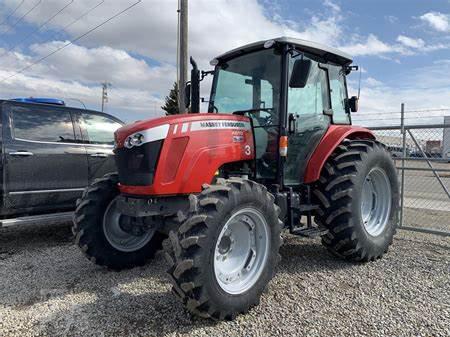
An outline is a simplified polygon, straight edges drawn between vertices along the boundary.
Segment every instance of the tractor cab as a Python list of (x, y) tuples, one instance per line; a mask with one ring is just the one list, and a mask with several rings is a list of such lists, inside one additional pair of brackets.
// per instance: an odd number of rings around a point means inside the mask
[[(215, 66), (214, 77), (208, 111), (212, 113), (227, 113), (251, 117), (254, 131), (256, 163), (256, 180), (269, 182), (283, 179), (285, 185), (297, 185), (302, 183), (309, 158), (331, 124), (351, 125), (351, 110), (355, 111), (357, 98), (348, 98), (346, 76), (354, 67), (350, 67), (352, 60), (348, 55), (338, 50), (307, 41), (283, 37), (273, 40), (257, 42), (231, 51), (218, 57), (210, 63)], [(279, 161), (280, 136), (288, 136), (287, 155), (282, 169)]]

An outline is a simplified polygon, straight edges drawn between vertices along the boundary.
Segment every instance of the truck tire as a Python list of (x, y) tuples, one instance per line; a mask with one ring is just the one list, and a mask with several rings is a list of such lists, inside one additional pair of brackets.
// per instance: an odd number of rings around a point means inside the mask
[(275, 273), (276, 267), (280, 259), (279, 250), (282, 240), (280, 236), (282, 223), (279, 219), (279, 209), (274, 202), (274, 198), (265, 187), (252, 181), (236, 178), (227, 180), (219, 179), (215, 185), (205, 185), (200, 195), (190, 195), (190, 210), (188, 214), (179, 213), (178, 220), (181, 225), (177, 231), (171, 231), (168, 239), (164, 244), (165, 254), (170, 266), (168, 271), (173, 287), (173, 292), (184, 304), (191, 313), (203, 317), (217, 320), (232, 319), (238, 314), (247, 312), (251, 307), (259, 303), (260, 296)]
[(330, 231), (322, 237), (322, 243), (332, 254), (348, 260), (365, 262), (377, 259), (387, 252), (395, 234), (398, 221), (399, 189), (396, 169), (390, 154), (383, 145), (375, 141), (365, 140), (346, 141), (340, 145), (329, 159), (322, 170), (320, 179), (312, 193), (320, 208), (315, 217), (315, 222), (321, 227), (326, 227)]
[[(94, 181), (83, 193), (82, 198), (77, 201), (77, 207), (74, 214), (72, 230), (75, 236), (76, 243), (89, 260), (98, 265), (105, 266), (114, 270), (122, 270), (144, 265), (155, 253), (161, 246), (162, 236), (154, 230), (146, 232), (132, 234), (123, 230), (120, 223), (124, 216), (114, 209), (114, 201), (119, 194), (117, 174), (109, 174)], [(123, 244), (118, 240), (128, 241), (130, 244)]]

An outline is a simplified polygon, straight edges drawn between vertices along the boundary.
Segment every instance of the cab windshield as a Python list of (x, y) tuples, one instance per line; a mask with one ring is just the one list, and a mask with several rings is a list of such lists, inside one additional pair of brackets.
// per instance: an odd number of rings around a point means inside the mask
[(216, 78), (213, 85), (209, 109), (210, 112), (250, 114), (262, 111), (271, 116), (271, 123), (277, 123), (279, 108), (281, 63), (281, 56), (273, 49), (265, 49), (240, 56), (220, 64), (217, 69), (216, 74)]
[(279, 106), (282, 56), (273, 49), (266, 49), (239, 56), (219, 65), (216, 69), (216, 77), (213, 85), (209, 111), (214, 112), (244, 115), (252, 118), (255, 141), (255, 155), (257, 163), (256, 175), (258, 179), (274, 180), (277, 170), (277, 156), (279, 124)]

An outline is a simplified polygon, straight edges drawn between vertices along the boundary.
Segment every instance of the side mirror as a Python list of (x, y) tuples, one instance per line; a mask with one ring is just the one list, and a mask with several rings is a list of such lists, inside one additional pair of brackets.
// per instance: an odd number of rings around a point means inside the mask
[(348, 105), (351, 112), (358, 112), (359, 106), (359, 101), (358, 97), (354, 96), (349, 99), (348, 100)]
[(295, 61), (290, 79), (289, 83), (289, 87), (292, 88), (303, 88), (306, 86), (309, 76), (312, 64), (311, 60), (303, 59), (299, 59)]
[(185, 107), (188, 108), (190, 107), (191, 99), (191, 85), (192, 84), (188, 83), (185, 88)]

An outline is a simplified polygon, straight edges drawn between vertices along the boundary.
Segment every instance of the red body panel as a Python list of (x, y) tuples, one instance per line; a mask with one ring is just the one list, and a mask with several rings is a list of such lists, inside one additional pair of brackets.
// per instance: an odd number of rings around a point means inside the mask
[(319, 179), (323, 167), (329, 157), (344, 139), (375, 139), (374, 134), (368, 129), (361, 127), (346, 125), (331, 125), (310, 158), (305, 172), (304, 179), (304, 183), (311, 183)]
[(168, 134), (164, 141), (157, 166), (152, 186), (127, 186), (119, 185), (121, 192), (134, 195), (167, 195), (197, 193), (201, 191), (202, 184), (211, 182), (217, 170), (226, 163), (250, 160), (254, 159), (254, 144), (250, 121), (247, 117), (219, 114), (201, 114), (178, 115), (139, 122), (126, 126), (116, 131), (116, 147), (123, 147), (125, 139), (131, 134), (163, 125), (169, 124)]

